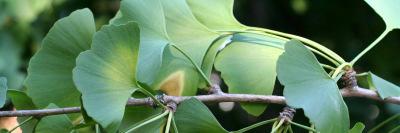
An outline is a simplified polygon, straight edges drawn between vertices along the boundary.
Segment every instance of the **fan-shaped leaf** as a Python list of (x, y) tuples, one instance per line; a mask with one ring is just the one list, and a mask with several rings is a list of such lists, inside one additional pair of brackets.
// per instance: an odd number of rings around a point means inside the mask
[[(73, 127), (73, 126), (70, 119), (64, 114), (60, 114), (62, 115), (56, 115), (48, 116), (41, 118), (35, 128), (35, 132), (42, 133), (69, 133), (72, 131)], [(54, 104), (50, 103), (48, 107), (45, 108), (49, 109), (60, 108)]]
[(118, 128), (122, 119), (127, 100), (136, 89), (136, 68), (139, 45), (139, 30), (136, 23), (132, 22), (126, 24), (117, 26), (113, 25), (105, 26), (98, 32), (94, 36), (93, 42), (91, 50), (86, 51), (80, 54), (77, 60), (77, 65), (73, 71), (73, 78), (77, 87), (82, 94), (83, 106), (85, 107), (87, 114), (104, 127), (109, 132), (115, 132)]
[(28, 72), (28, 76), (25, 83), (28, 89), (28, 95), (32, 98), (34, 103), (39, 107), (42, 108), (46, 106), (50, 103), (54, 103), (60, 107), (75, 106), (80, 105), (79, 100), (80, 93), (76, 89), (72, 80), (72, 70), (75, 66), (75, 60), (79, 53), (90, 48), (92, 36), (95, 31), (95, 26), (93, 16), (89, 8), (72, 12), (71, 15), (56, 22), (43, 41), (42, 47), (32, 58), (29, 64)]
[(7, 95), (7, 89), (8, 91), (7, 83), (7, 79), (3, 77), (0, 77), (0, 107), (1, 109), (4, 105), (6, 101)]
[(370, 71), (365, 79), (364, 77), (364, 80), (368, 80), (363, 82), (367, 82), (370, 88), (370, 89), (377, 90), (379, 94), (379, 96), (383, 99), (390, 97), (393, 97), (400, 96), (400, 87), (379, 77), (371, 72)]
[(219, 133), (225, 133), (229, 132), (227, 131), (221, 126), (217, 120), (204, 104), (194, 98), (191, 98), (180, 103), (174, 116), (177, 126), (179, 132), (186, 133), (188, 132), (193, 133), (202, 133), (206, 132)]
[(388, 30), (395, 29), (400, 29), (400, 19), (398, 16), (398, 11), (400, 8), (400, 1), (398, 0), (365, 0), (382, 18), (385, 22), (386, 26)]
[(298, 41), (291, 41), (285, 44), (285, 51), (279, 58), (277, 67), (278, 77), (279, 81), (285, 86), (284, 93), (288, 105), (297, 108), (301, 108), (304, 110), (305, 114), (316, 127), (317, 131), (327, 133), (347, 132), (349, 129), (349, 116), (346, 104), (345, 104), (337, 86), (335, 80), (331, 79), (318, 62), (315, 56), (304, 46)]

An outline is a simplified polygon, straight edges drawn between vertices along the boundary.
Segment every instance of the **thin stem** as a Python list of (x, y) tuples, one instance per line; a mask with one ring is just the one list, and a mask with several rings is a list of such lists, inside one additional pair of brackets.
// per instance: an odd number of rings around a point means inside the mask
[(386, 124), (393, 120), (397, 119), (399, 117), (400, 119), (400, 112), (399, 114), (392, 116), (382, 122), (370, 130), (369, 129), (368, 133), (372, 133), (376, 131), (380, 128), (384, 126)]
[[(314, 129), (315, 129), (315, 125), (313, 124), (311, 124), (311, 128)], [(313, 131), (309, 131), (309, 133), (313, 133)]]
[(101, 133), (100, 130), (100, 128), (98, 124), (96, 124), (95, 127), (95, 132), (97, 133)]
[(330, 70), (335, 70), (335, 68), (329, 65), (320, 63), (320, 65), (324, 68), (326, 68)]
[(351, 67), (351, 64), (347, 63), (344, 63), (342, 64), (336, 68), (331, 78), (333, 79), (337, 77), (342, 70), (347, 67)]
[(164, 117), (169, 114), (169, 112), (171, 111), (167, 110), (165, 111), (161, 114), (155, 117), (143, 122), (144, 123), (141, 123), (138, 125), (124, 132), (124, 133), (128, 133), (133, 131), (143, 126), (155, 121), (160, 119)]
[(196, 69), (201, 75), (207, 83), (209, 87), (210, 86), (212, 85), (211, 81), (207, 77), (201, 69), (189, 55), (182, 49), (176, 45), (172, 44), (169, 44), (180, 52), (194, 65)]
[(288, 122), (290, 123), (301, 128), (305, 129), (309, 131), (316, 132), (316, 130), (312, 128), (298, 123), (291, 121)]
[(390, 29), (385, 29), (385, 31), (375, 40), (366, 48), (353, 59), (350, 63), (353, 65), (365, 54), (369, 51), (383, 39), (390, 31)]
[(400, 130), (400, 125), (397, 126), (389, 131), (388, 133), (396, 133), (396, 131)]
[(260, 122), (249, 126), (236, 131), (231, 132), (233, 133), (242, 133), (258, 127), (269, 123), (273, 122), (277, 120), (277, 118), (272, 118), (274, 119), (271, 119), (263, 121)]
[(364, 73), (360, 73), (356, 74), (357, 77), (364, 76), (366, 76), (370, 74), (367, 72), (362, 72)]
[(284, 119), (281, 119), (277, 125), (276, 124), (276, 128), (275, 126), (271, 131), (271, 133), (275, 133), (282, 125), (284, 121)]
[(170, 111), (168, 117), (165, 131), (163, 132), (165, 133), (169, 133), (170, 132), (170, 128), (173, 115), (173, 113), (174, 112)]
[(293, 133), (293, 130), (290, 124), (289, 126), (289, 133)]
[(268, 29), (253, 27), (249, 30), (258, 30), (273, 34), (290, 38), (296, 39), (301, 41), (315, 48), (316, 48), (334, 59), (340, 63), (345, 63), (344, 59), (342, 58), (334, 52), (320, 44), (309, 39), (294, 35), (277, 31)]
[(15, 127), (10, 130), (9, 133), (11, 133), (15, 130), (28, 122), (34, 118), (34, 116), (33, 118), (32, 116), (28, 118)]
[(174, 116), (173, 118), (172, 116), (172, 123), (175, 133), (179, 133), (175, 120)]
[(287, 133), (289, 128), (288, 124), (287, 127), (286, 125), (283, 131), (283, 133)]

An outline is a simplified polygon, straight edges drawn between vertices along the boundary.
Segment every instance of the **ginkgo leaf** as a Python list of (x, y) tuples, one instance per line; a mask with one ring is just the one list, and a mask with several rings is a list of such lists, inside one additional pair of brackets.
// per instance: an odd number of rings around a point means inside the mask
[(400, 19), (398, 16), (398, 11), (400, 8), (400, 1), (398, 0), (365, 0), (365, 2), (369, 5), (381, 16), (385, 23), (388, 30), (396, 29), (400, 29)]
[[(150, 107), (127, 107), (125, 111), (124, 119), (123, 120), (120, 129), (120, 131), (126, 131), (132, 128), (154, 116), (158, 115), (163, 112), (162, 111), (159, 107), (159, 109), (155, 109)], [(131, 132), (136, 132), (159, 133), (163, 131), (165, 122), (166, 119), (160, 119), (153, 122), (147, 124)]]
[(206, 26), (211, 29), (218, 31), (242, 31), (248, 29), (243, 25), (236, 20), (233, 14), (233, 10), (234, 0), (187, 0), (187, 2), (193, 13), (197, 19), (199, 21)]
[(175, 113), (174, 114), (175, 121), (179, 132), (186, 133), (190, 132), (191, 133), (203, 133), (207, 132), (216, 133), (228, 133), (219, 123), (212, 113), (211, 112), (203, 103), (198, 100), (194, 98), (191, 98), (180, 103)]
[(305, 114), (315, 126), (317, 131), (324, 133), (343, 133), (349, 131), (349, 116), (347, 107), (341, 95), (335, 80), (331, 79), (329, 76), (320, 65), (315, 56), (304, 46), (298, 41), (291, 41), (285, 44), (285, 51), (279, 58), (277, 68), (279, 82), (284, 85), (284, 95), (289, 106), (296, 108), (302, 108)]
[(135, 77), (139, 46), (139, 29), (136, 23), (132, 22), (122, 25), (110, 25), (102, 27), (94, 36), (91, 50), (86, 51), (80, 54), (77, 59), (77, 65), (73, 71), (73, 78), (77, 87), (82, 94), (83, 105), (88, 115), (101, 125), (108, 132), (116, 132), (122, 120), (126, 103), (131, 94), (137, 89)]
[(370, 89), (377, 90), (380, 97), (383, 99), (390, 97), (395, 97), (400, 96), (400, 87), (379, 77), (371, 72), (368, 72), (368, 74), (366, 80), (368, 81), (366, 81), (369, 85)]
[[(228, 88), (229, 93), (251, 94), (270, 95), (273, 93), (276, 76), (276, 63), (279, 56), (283, 51), (282, 49), (249, 43), (241, 42), (233, 42), (221, 51), (218, 55), (215, 62), (215, 68), (221, 72), (221, 77), (223, 78), (229, 89)], [(255, 116), (257, 116), (264, 112), (266, 105), (264, 104), (253, 104), (243, 103), (242, 106), (249, 113)]]
[(35, 104), (40, 108), (46, 107), (48, 104), (53, 103), (61, 107), (78, 106), (80, 105), (79, 98), (80, 94), (73, 83), (72, 76), (72, 70), (75, 66), (75, 61), (78, 54), (90, 48), (92, 37), (95, 31), (95, 27), (93, 15), (89, 9), (82, 9), (74, 12), (69, 16), (62, 19), (56, 22), (44, 39), (41, 49), (33, 56), (29, 64), (28, 71), (28, 76), (25, 82), (25, 84), (28, 89), (27, 93), (32, 99)]
[[(69, 133), (72, 131), (73, 127), (71, 120), (64, 114), (60, 114), (62, 115), (54, 115), (46, 116), (40, 119), (35, 128), (35, 132), (42, 133)], [(60, 108), (54, 104), (50, 103), (46, 108), (47, 109), (51, 109)]]
[(1, 109), (4, 105), (6, 101), (7, 95), (7, 88), (8, 90), (7, 83), (7, 79), (3, 77), (0, 77), (0, 107)]
[[(194, 60), (197, 65), (201, 65), (208, 48), (219, 35), (215, 32), (213, 32), (196, 20), (185, 0), (171, 0), (167, 1), (163, 0), (124, 0), (121, 5), (121, 10), (122, 17), (117, 18), (112, 22), (121, 24), (127, 21), (136, 21), (139, 25), (141, 29), (141, 39), (140, 56), (137, 76), (139, 81), (143, 82), (152, 86), (152, 88), (159, 88), (168, 94), (175, 95), (194, 95), (199, 84), (199, 75), (194, 68), (195, 68), (186, 57), (173, 47), (165, 47), (169, 44), (178, 46), (190, 56)], [(170, 89), (169, 85), (174, 85), (174, 89)], [(175, 19), (179, 17), (179, 21)]]

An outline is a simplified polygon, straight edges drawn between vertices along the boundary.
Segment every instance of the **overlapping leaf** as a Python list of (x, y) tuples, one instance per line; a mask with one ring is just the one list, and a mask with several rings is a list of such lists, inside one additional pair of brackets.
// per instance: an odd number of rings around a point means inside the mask
[(197, 100), (198, 99), (191, 98), (180, 103), (175, 114), (175, 119), (177, 126), (179, 132), (188, 133), (186, 132), (195, 133), (202, 133), (206, 132), (219, 133), (225, 133), (229, 132), (225, 130), (219, 123), (213, 115), (204, 104)]
[(0, 77), (0, 107), (1, 109), (4, 105), (6, 101), (7, 95), (7, 88), (8, 90), (7, 83), (7, 79), (3, 77)]
[[(239, 42), (234, 42), (226, 47), (217, 57), (215, 66), (217, 70), (221, 71), (221, 75), (225, 82), (229, 88), (229, 93), (252, 94), (271, 95), (273, 91), (276, 77), (276, 63), (279, 56), (283, 51), (282, 49), (260, 45), (251, 43)], [(242, 104), (242, 107), (249, 113), (256, 116), (260, 115), (265, 110), (266, 106), (265, 104)]]
[(94, 36), (93, 42), (91, 50), (81, 53), (77, 59), (77, 64), (73, 72), (73, 78), (76, 85), (82, 95), (83, 104), (87, 112), (87, 114), (104, 127), (109, 132), (116, 132), (123, 117), (126, 103), (131, 94), (137, 89), (135, 77), (139, 46), (139, 29), (136, 23), (131, 22), (126, 24), (116, 26), (114, 25), (105, 26), (98, 32)]
[(122, 23), (130, 20), (138, 22), (141, 28), (141, 51), (138, 69), (139, 71), (137, 75), (138, 80), (152, 85), (153, 88), (160, 88), (171, 95), (194, 95), (196, 91), (199, 81), (198, 82), (199, 75), (194, 68), (194, 66), (178, 51), (172, 47), (164, 48), (168, 44), (172, 44), (178, 46), (188, 53), (191, 58), (193, 58), (197, 65), (201, 65), (204, 56), (208, 48), (211, 44), (218, 36), (218, 34), (209, 30), (195, 19), (185, 0), (171, 0), (167, 1), (153, 0), (124, 0), (121, 5), (121, 10), (122, 17), (117, 18), (112, 22), (117, 23)]
[(42, 47), (32, 58), (29, 64), (28, 75), (25, 84), (28, 89), (28, 94), (33, 100), (36, 105), (41, 108), (45, 107), (50, 103), (54, 103), (60, 107), (75, 106), (80, 105), (79, 98), (80, 94), (76, 89), (72, 80), (72, 70), (75, 66), (75, 60), (79, 53), (90, 48), (93, 33), (95, 32), (95, 26), (93, 16), (89, 9), (85, 9), (74, 11), (71, 15), (56, 22), (43, 41)]
[(285, 44), (285, 51), (279, 58), (277, 67), (278, 77), (279, 81), (285, 86), (284, 93), (288, 105), (297, 108), (301, 108), (304, 110), (305, 114), (316, 127), (317, 131), (325, 133), (347, 132), (349, 129), (349, 116), (346, 104), (344, 102), (335, 81), (331, 79), (318, 62), (315, 56), (304, 46), (298, 41), (291, 41)]
[[(48, 116), (41, 118), (35, 128), (35, 132), (46, 133), (69, 133), (71, 132), (73, 128), (72, 128), (73, 126), (70, 119), (64, 114), (60, 114), (62, 115), (56, 115)], [(60, 108), (54, 104), (48, 104), (50, 105), (45, 108), (49, 109)]]
[(385, 22), (388, 31), (389, 30), (396, 29), (400, 29), (400, 19), (398, 16), (398, 11), (400, 8), (400, 1), (396, 0), (365, 0), (375, 11), (376, 12), (380, 15)]
[(363, 84), (367, 84), (366, 87), (367, 85), (370, 89), (377, 90), (380, 97), (383, 99), (390, 97), (396, 97), (400, 96), (400, 87), (392, 83), (385, 80), (370, 72), (368, 72), (365, 78), (358, 78), (363, 81), (359, 81), (361, 82), (366, 82)]
[[(11, 100), (14, 106), (17, 110), (31, 110), (38, 109), (34, 104), (32, 100), (25, 92), (17, 90), (11, 90), (11, 89), (7, 91), (7, 98), (8, 96)], [(39, 120), (35, 119), (34, 120), (30, 120), (30, 121), (20, 126), (21, 129), (25, 132), (30, 133), (28, 132), (33, 132), (34, 128)], [(22, 122), (29, 118), (30, 117), (18, 117), (18, 122)]]

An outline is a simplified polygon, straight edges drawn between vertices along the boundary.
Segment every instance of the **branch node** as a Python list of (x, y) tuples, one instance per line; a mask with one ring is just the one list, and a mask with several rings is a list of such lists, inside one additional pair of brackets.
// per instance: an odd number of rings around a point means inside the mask
[(173, 112), (176, 112), (177, 107), (177, 103), (176, 102), (171, 100), (171, 102), (170, 100), (167, 104), (168, 109)]
[(358, 88), (356, 76), (356, 70), (355, 72), (353, 68), (348, 68), (345, 70), (345, 74), (341, 77), (342, 83), (343, 84), (345, 89), (353, 90), (357, 88)]
[(296, 110), (294, 108), (288, 107), (284, 107), (283, 111), (279, 113), (279, 115), (278, 119), (280, 120), (284, 120), (284, 123), (287, 124), (290, 122), (288, 121), (292, 121), (293, 118), (295, 113), (296, 113)]

